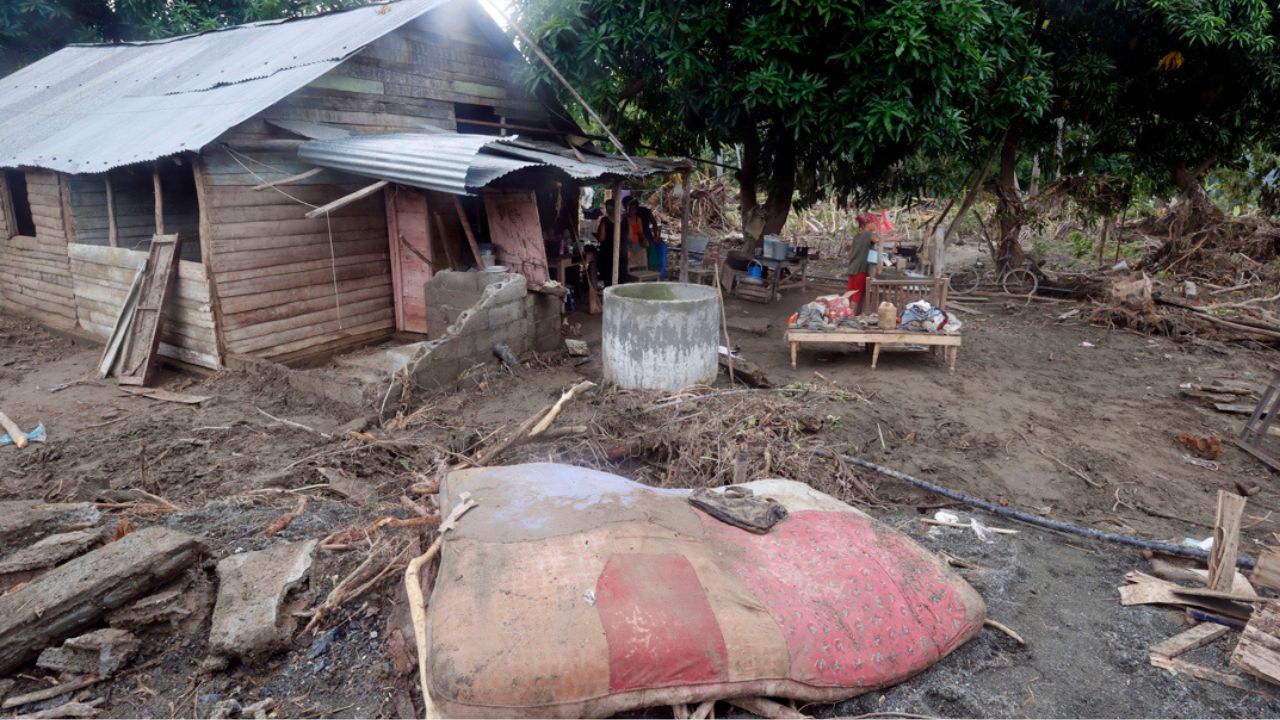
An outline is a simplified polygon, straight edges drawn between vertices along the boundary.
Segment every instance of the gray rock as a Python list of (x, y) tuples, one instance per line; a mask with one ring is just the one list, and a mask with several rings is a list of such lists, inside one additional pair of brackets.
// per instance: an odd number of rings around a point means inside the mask
[(42, 649), (89, 629), (104, 615), (172, 579), (197, 560), (203, 551), (202, 543), (191, 535), (167, 528), (152, 527), (139, 530), (51, 570), (20, 590), (0, 597), (0, 674), (9, 672), (35, 659)]
[(218, 562), (219, 589), (213, 615), (209, 642), (211, 651), (217, 655), (252, 658), (286, 646), (296, 625), (294, 619), (280, 610), (286, 595), (307, 577), (318, 541), (311, 540), (306, 542), (282, 544), (260, 551), (232, 555)]
[(0, 502), (0, 554), (7, 555), (47, 536), (64, 531), (82, 529), (98, 524), (101, 512), (91, 503), (76, 503), (52, 504), (27, 500)]
[(121, 629), (104, 628), (65, 641), (61, 647), (46, 648), (39, 656), (36, 664), (43, 668), (76, 675), (95, 674), (104, 678), (111, 676), (135, 656), (139, 648), (139, 640), (132, 634)]
[(209, 716), (210, 720), (226, 720), (230, 718), (238, 717), (241, 711), (240, 703), (234, 699), (227, 699), (216, 704)]

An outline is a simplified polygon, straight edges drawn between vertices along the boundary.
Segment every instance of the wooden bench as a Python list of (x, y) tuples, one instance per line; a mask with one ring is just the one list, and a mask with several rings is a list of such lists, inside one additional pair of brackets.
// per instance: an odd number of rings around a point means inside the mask
[(784, 336), (790, 346), (792, 368), (796, 368), (799, 345), (803, 343), (868, 344), (873, 345), (871, 368), (875, 370), (882, 345), (922, 345), (929, 346), (932, 353), (936, 353), (938, 347), (943, 348), (950, 373), (954, 374), (961, 338), (960, 334), (914, 332), (895, 330), (891, 331), (871, 330), (858, 331), (852, 330), (836, 330), (827, 332), (801, 329), (789, 329)]

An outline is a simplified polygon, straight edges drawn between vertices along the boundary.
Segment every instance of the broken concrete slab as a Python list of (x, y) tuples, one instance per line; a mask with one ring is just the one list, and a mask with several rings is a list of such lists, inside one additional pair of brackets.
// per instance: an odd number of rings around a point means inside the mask
[(113, 628), (103, 628), (65, 641), (61, 647), (50, 647), (41, 652), (37, 660), (39, 667), (75, 675), (95, 674), (102, 678), (110, 677), (134, 657), (139, 649), (140, 641), (130, 632)]
[(98, 618), (173, 578), (196, 561), (203, 550), (202, 542), (194, 536), (168, 528), (152, 527), (139, 530), (55, 568), (23, 588), (0, 598), (0, 673), (6, 673), (35, 659), (42, 649), (88, 629)]
[(219, 588), (214, 610), (209, 641), (211, 651), (216, 655), (249, 658), (262, 655), (285, 646), (291, 637), (297, 622), (281, 609), (288, 593), (305, 579), (311, 567), (318, 540), (310, 540), (305, 542), (281, 544), (263, 550), (232, 555), (218, 562)]
[(20, 549), (0, 559), (0, 577), (15, 573), (21, 573), (53, 567), (65, 561), (82, 554), (106, 539), (110, 528), (100, 527), (50, 535), (25, 548)]
[(102, 513), (91, 503), (64, 503), (54, 504), (22, 500), (0, 502), (0, 555), (6, 555), (52, 534), (91, 527), (99, 522)]

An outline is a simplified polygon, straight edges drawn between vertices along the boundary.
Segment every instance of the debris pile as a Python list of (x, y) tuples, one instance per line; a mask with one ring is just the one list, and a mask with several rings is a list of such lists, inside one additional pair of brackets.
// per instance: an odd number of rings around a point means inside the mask
[[(1266, 548), (1255, 563), (1238, 555), (1239, 534), (1247, 498), (1219, 490), (1213, 535), (1203, 541), (1186, 540), (1186, 544), (1209, 550), (1206, 568), (1197, 561), (1146, 552), (1152, 573), (1134, 571), (1125, 575), (1126, 584), (1119, 588), (1121, 606), (1158, 605), (1184, 610), (1190, 628), (1150, 648), (1149, 661), (1154, 666), (1176, 674), (1218, 683), (1272, 698), (1280, 697), (1280, 692), (1270, 685), (1280, 685), (1280, 599), (1262, 593), (1280, 591), (1280, 548)], [(1228, 669), (1186, 659), (1187, 654), (1228, 637), (1235, 630), (1241, 635), (1227, 658)], [(1236, 567), (1252, 565), (1254, 570), (1247, 579)]]

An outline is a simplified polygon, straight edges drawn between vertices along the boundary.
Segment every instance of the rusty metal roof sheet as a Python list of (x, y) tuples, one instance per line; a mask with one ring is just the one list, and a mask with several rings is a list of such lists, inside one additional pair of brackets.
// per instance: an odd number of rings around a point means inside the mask
[(366, 45), (450, 0), (397, 0), (314, 17), (256, 23), (194, 35), (141, 43), (69, 46), (0, 80), (0, 167), (34, 166), (72, 173), (100, 172), (114, 167), (198, 149), (226, 131), (326, 73)]
[(394, 133), (352, 136), (347, 138), (309, 141), (300, 147), (300, 159), (319, 165), (373, 178), (390, 180), (410, 186), (462, 195), (483, 187), (514, 171), (537, 167), (551, 168), (565, 174), (570, 179), (579, 182), (617, 178), (641, 178), (675, 171), (688, 166), (686, 161), (661, 158), (635, 158), (635, 169), (621, 156), (584, 153), (582, 161), (573, 156), (571, 150), (548, 143), (533, 143), (514, 136), (495, 136), (442, 132), (438, 133)]

